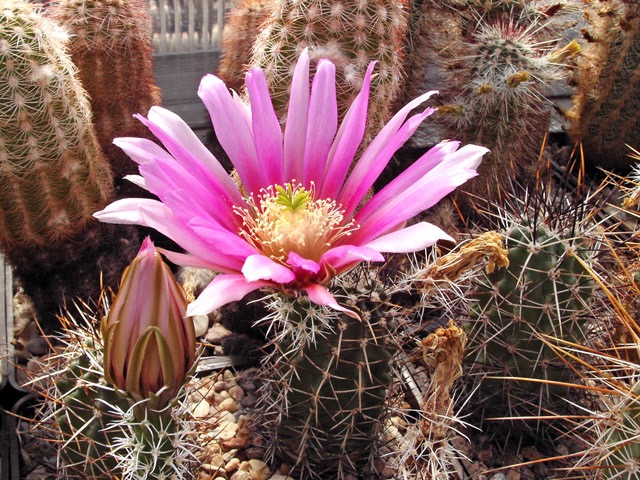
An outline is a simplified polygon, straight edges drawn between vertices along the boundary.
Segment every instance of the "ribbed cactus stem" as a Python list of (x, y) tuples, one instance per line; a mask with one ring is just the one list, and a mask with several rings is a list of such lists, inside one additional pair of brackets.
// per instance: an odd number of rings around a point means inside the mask
[(357, 299), (351, 307), (361, 318), (330, 312), (303, 299), (279, 299), (270, 306), (281, 310), (273, 315), (306, 334), (302, 336), (290, 333), (281, 338), (263, 370), (267, 394), (263, 400), (259, 415), (263, 415), (275, 445), (276, 455), (294, 466), (295, 474), (314, 478), (344, 478), (349, 474), (361, 474), (369, 469), (387, 393), (391, 380), (390, 361), (394, 350), (385, 339), (387, 332), (382, 306), (373, 300)]
[(137, 173), (137, 166), (120, 148), (113, 145), (113, 138), (125, 136), (152, 138), (147, 128), (132, 115), (139, 114), (146, 115), (150, 107), (160, 103), (160, 91), (154, 79), (149, 2), (144, 0), (62, 0), (48, 10), (48, 14), (67, 29), (70, 35), (69, 52), (78, 70), (79, 78), (90, 97), (94, 123), (99, 127), (96, 131), (103, 152), (111, 164), (117, 185), (131, 189), (130, 182), (122, 182), (122, 176)]
[(627, 145), (634, 146), (640, 145), (640, 109), (638, 103), (640, 96), (640, 7), (637, 2), (609, 1), (596, 0), (584, 7), (588, 25), (586, 31), (587, 41), (584, 53), (579, 62), (574, 108), (570, 113), (571, 121), (570, 132), (574, 140), (581, 142), (587, 163), (609, 169), (628, 169), (634, 162), (630, 157)]
[(397, 96), (403, 77), (403, 60), (406, 41), (408, 13), (405, 2), (385, 0), (279, 0), (255, 43), (251, 65), (263, 68), (268, 78), (275, 106), (281, 118), (285, 118), (287, 100), (294, 66), (301, 51), (308, 46), (311, 59), (329, 58), (337, 67), (337, 91), (339, 112), (343, 115), (360, 88), (368, 65), (371, 61), (377, 61), (376, 74), (372, 82), (367, 129), (369, 133), (378, 132), (390, 117), (393, 99)]
[(66, 36), (55, 23), (42, 17), (28, 4), (17, 0), (3, 3), (0, 13), (0, 106), (0, 122), (2, 126), (0, 136), (0, 244), (8, 256), (16, 245), (53, 246), (81, 231), (92, 220), (92, 213), (106, 205), (112, 190), (111, 171), (100, 152), (91, 121), (91, 113), (85, 92), (76, 77), (76, 70), (65, 50)]

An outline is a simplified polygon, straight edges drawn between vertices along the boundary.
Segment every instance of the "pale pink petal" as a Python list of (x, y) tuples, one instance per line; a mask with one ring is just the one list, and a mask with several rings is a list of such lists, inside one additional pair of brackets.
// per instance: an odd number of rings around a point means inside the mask
[(321, 256), (320, 263), (326, 263), (332, 266), (335, 270), (340, 271), (346, 267), (350, 267), (363, 261), (372, 262), (377, 262), (384, 261), (384, 257), (378, 251), (367, 246), (346, 245), (342, 245), (330, 249)]
[(283, 141), (282, 130), (275, 112), (273, 106), (269, 92), (266, 77), (262, 70), (253, 68), (246, 74), (246, 85), (250, 103), (253, 133), (256, 144), (259, 161), (265, 173), (265, 178), (268, 184), (284, 184)]
[(245, 113), (232, 97), (224, 82), (215, 76), (210, 74), (203, 77), (201, 81), (198, 93), (209, 112), (218, 141), (228, 155), (239, 175), (243, 185), (248, 193), (257, 193), (268, 184), (264, 173), (264, 169), (260, 164), (250, 121)]
[(161, 253), (171, 262), (176, 265), (190, 267), (205, 269), (225, 273), (237, 274), (236, 270), (225, 269), (225, 268), (209, 260), (201, 258), (191, 254), (185, 253), (180, 253), (160, 248), (156, 249)]
[[(134, 224), (153, 228), (174, 241), (188, 252), (203, 259), (211, 260), (211, 264), (216, 264), (219, 269), (240, 271), (246, 257), (242, 256), (247, 244), (241, 237), (230, 237), (230, 233), (223, 230), (218, 231), (218, 237), (211, 233), (206, 239), (175, 217), (174, 212), (158, 200), (129, 198), (116, 201), (107, 206), (101, 211), (95, 213), (94, 217), (103, 222), (108, 223)], [(214, 230), (211, 225), (209, 230)]]
[(148, 190), (144, 177), (143, 177), (139, 175), (124, 175), (123, 179), (128, 181), (141, 188), (145, 190)]
[(338, 304), (336, 300), (330, 292), (323, 286), (316, 284), (309, 284), (304, 288), (310, 300), (316, 304), (328, 306), (334, 309), (345, 313), (353, 318), (360, 320), (360, 316), (355, 312), (344, 307)]
[[(146, 118), (136, 115), (163, 144), (175, 159), (187, 170), (191, 172), (192, 176), (214, 191), (233, 202), (239, 202), (241, 198), (240, 191), (230, 176), (214, 156), (203, 144), (187, 124), (176, 114), (166, 109), (159, 107), (151, 107)], [(148, 148), (142, 144), (139, 144), (139, 148)]]
[(361, 227), (353, 233), (349, 241), (354, 243), (365, 244), (386, 233), (397, 228), (402, 223), (434, 205), (449, 193), (469, 179), (477, 175), (476, 170), (484, 154), (489, 150), (473, 145), (467, 145), (456, 152), (444, 155), (444, 159), (409, 186), (404, 181), (403, 174), (413, 176), (416, 172), (404, 172), (395, 179), (373, 197), (354, 217)]
[(365, 246), (380, 252), (391, 253), (408, 253), (422, 250), (434, 244), (440, 240), (447, 240), (455, 243), (455, 240), (441, 229), (433, 224), (421, 222), (379, 237), (365, 245)]
[(295, 68), (292, 80), (287, 119), (284, 136), (284, 151), (285, 175), (287, 179), (302, 181), (303, 175), (303, 163), (307, 130), (309, 102), (309, 62), (308, 48), (305, 48), (301, 53)]
[(312, 260), (307, 259), (292, 251), (288, 254), (287, 264), (291, 266), (294, 271), (301, 271), (301, 273), (312, 274), (317, 274), (320, 270), (320, 264)]
[(305, 150), (303, 165), (303, 185), (308, 189), (313, 181), (317, 189), (322, 190), (322, 184), (329, 153), (337, 131), (337, 111), (335, 73), (335, 66), (326, 59), (321, 59), (318, 63), (312, 86), (309, 104), (308, 123), (306, 135)]
[(286, 284), (295, 280), (295, 275), (292, 270), (268, 257), (260, 254), (256, 254), (248, 256), (242, 268), (242, 272), (247, 281), (269, 280), (279, 284)]
[(424, 94), (409, 103), (399, 111), (393, 117), (374, 139), (359, 159), (337, 198), (337, 203), (343, 205), (347, 218), (355, 210), (398, 148), (404, 144), (414, 133), (425, 118), (436, 110), (428, 108), (421, 113), (415, 115), (405, 122), (407, 117), (411, 111), (437, 92), (432, 91)]
[(251, 282), (247, 281), (243, 275), (225, 274), (221, 274), (216, 276), (213, 280), (202, 292), (195, 301), (188, 305), (186, 316), (205, 315), (229, 303), (240, 300), (249, 293), (263, 287), (272, 285), (272, 282), (261, 281)]
[(328, 165), (322, 189), (318, 198), (336, 198), (346, 179), (347, 173), (353, 162), (354, 157), (363, 137), (366, 125), (371, 77), (376, 62), (371, 62), (364, 76), (362, 88), (347, 112), (340, 126), (329, 155)]

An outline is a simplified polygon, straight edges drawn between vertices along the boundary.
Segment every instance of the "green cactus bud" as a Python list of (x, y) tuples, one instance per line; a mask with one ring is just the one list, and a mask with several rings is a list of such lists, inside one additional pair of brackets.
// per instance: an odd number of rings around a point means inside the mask
[(195, 361), (196, 354), (194, 325), (191, 318), (185, 317), (187, 302), (185, 294), (149, 238), (146, 238), (137, 256), (123, 274), (120, 288), (107, 317), (103, 320), (102, 328), (105, 345), (104, 367), (106, 379), (119, 389), (124, 391), (136, 401), (150, 400), (148, 407), (155, 410), (162, 410), (174, 399), (184, 384)]

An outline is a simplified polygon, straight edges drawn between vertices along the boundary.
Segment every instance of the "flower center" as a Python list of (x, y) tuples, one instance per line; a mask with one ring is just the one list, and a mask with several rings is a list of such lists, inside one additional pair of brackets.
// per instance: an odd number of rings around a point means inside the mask
[(265, 255), (286, 265), (289, 253), (294, 252), (306, 259), (318, 261), (323, 253), (340, 238), (349, 235), (359, 227), (353, 220), (344, 225), (344, 211), (333, 201), (326, 199), (314, 199), (315, 190), (313, 184), (309, 190), (293, 182), (283, 186), (277, 185), (262, 190), (257, 201), (252, 197), (247, 199), (248, 208), (235, 210), (241, 217), (243, 226), (239, 234)]

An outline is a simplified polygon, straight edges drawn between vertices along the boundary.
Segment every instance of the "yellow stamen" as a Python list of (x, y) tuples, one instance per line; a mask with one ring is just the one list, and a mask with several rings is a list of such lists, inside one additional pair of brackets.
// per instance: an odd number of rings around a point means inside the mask
[(273, 259), (282, 263), (286, 263), (289, 253), (294, 252), (304, 258), (316, 261), (340, 238), (349, 235), (359, 227), (353, 220), (344, 224), (344, 212), (334, 201), (326, 199), (314, 199), (315, 191), (313, 185), (307, 189), (293, 182), (283, 186), (277, 185), (263, 190), (256, 201), (252, 198), (247, 199), (248, 209), (239, 209), (235, 211), (242, 217), (242, 227), (239, 234), (260, 251)]

